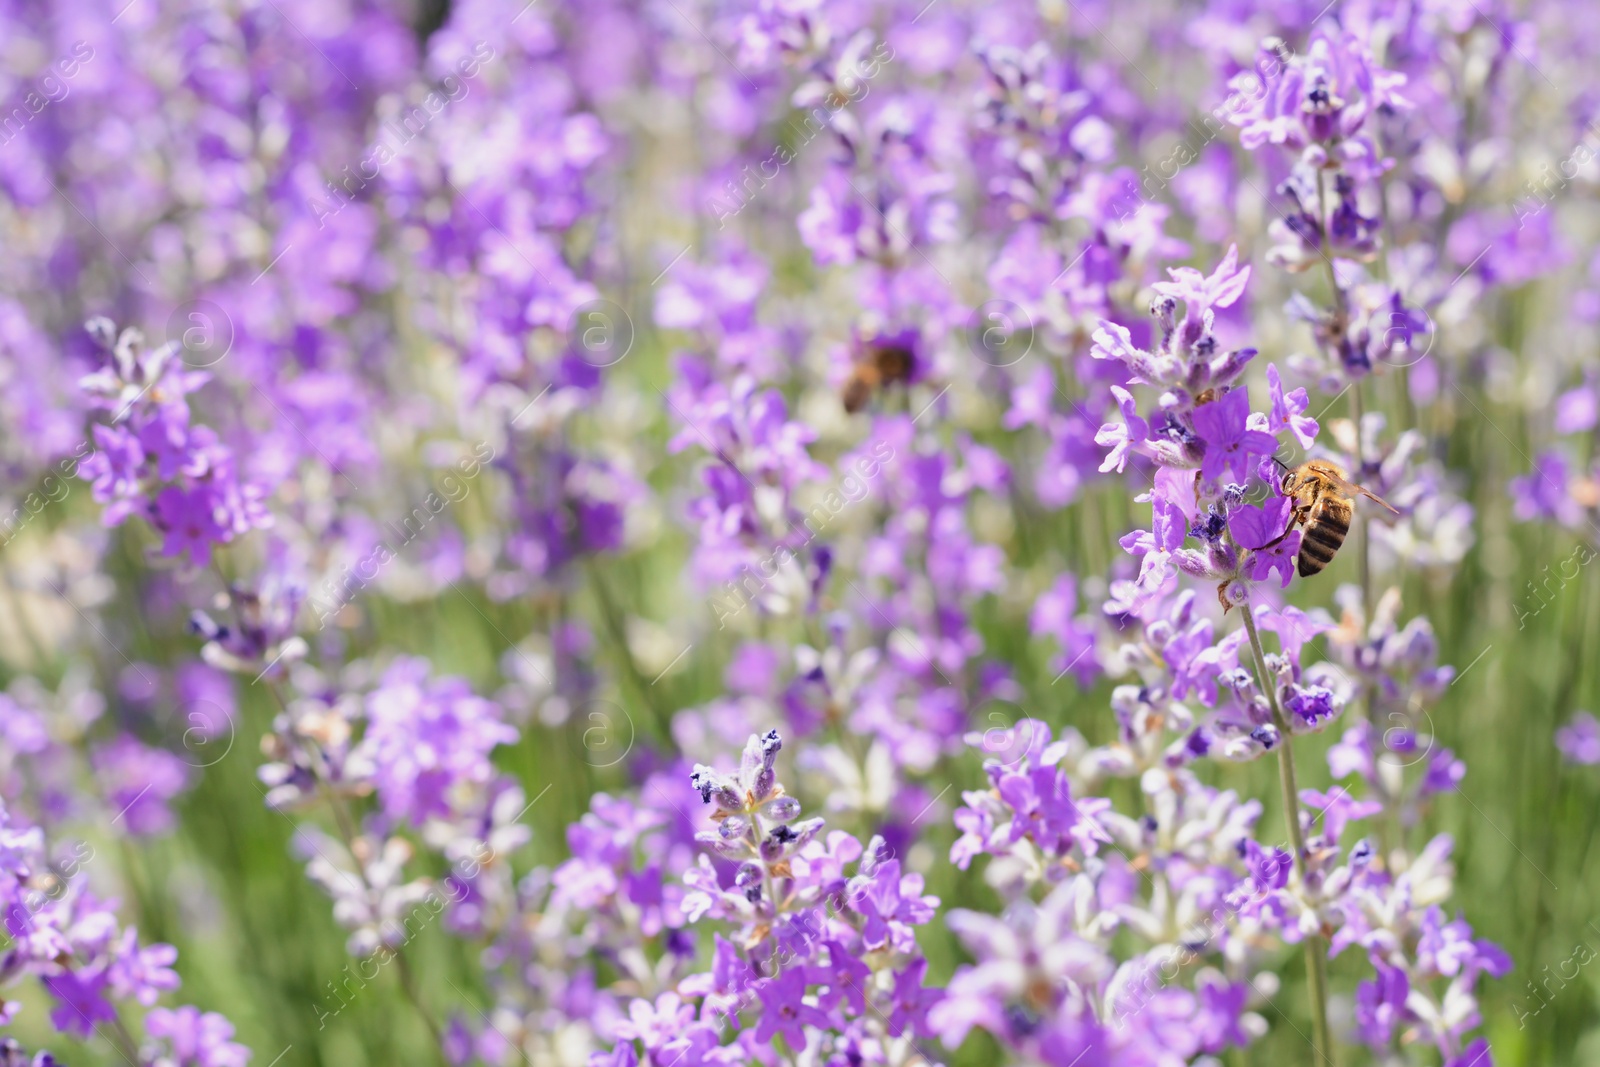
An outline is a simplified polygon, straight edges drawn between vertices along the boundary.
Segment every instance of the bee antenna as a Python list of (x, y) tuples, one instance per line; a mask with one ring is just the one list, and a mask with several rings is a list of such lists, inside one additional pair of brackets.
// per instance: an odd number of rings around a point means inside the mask
[(1278, 465), (1283, 471), (1287, 472), (1291, 469), (1285, 464), (1275, 455), (1270, 457), (1274, 463)]

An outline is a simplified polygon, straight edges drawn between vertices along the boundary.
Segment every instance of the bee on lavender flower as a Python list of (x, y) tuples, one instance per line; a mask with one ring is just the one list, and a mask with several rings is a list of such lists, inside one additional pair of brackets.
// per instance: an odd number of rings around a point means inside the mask
[(1284, 537), (1297, 525), (1303, 526), (1304, 533), (1297, 559), (1297, 570), (1300, 577), (1310, 577), (1322, 571), (1332, 560), (1345, 539), (1350, 526), (1355, 496), (1360, 495), (1375, 501), (1397, 516), (1399, 512), (1376, 494), (1349, 481), (1341, 469), (1327, 461), (1311, 460), (1285, 471), (1281, 483), (1282, 491), (1297, 502)]

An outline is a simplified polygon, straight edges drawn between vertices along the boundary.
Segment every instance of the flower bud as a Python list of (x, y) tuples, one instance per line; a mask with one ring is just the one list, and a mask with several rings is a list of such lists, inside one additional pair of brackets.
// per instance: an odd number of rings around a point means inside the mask
[(801, 811), (801, 806), (798, 800), (791, 796), (785, 795), (777, 798), (766, 804), (761, 813), (763, 818), (773, 823), (787, 823), (798, 817)]

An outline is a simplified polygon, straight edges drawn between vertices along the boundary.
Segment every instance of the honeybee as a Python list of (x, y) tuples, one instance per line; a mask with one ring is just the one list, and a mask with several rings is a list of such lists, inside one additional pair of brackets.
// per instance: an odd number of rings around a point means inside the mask
[(841, 389), (840, 398), (845, 411), (852, 414), (859, 412), (879, 389), (894, 383), (909, 381), (913, 368), (914, 354), (908, 346), (894, 342), (879, 341), (867, 344), (862, 352), (853, 363), (850, 375)]
[(1342, 470), (1327, 461), (1311, 460), (1286, 471), (1282, 479), (1282, 491), (1297, 501), (1285, 536), (1297, 523), (1303, 527), (1303, 536), (1297, 558), (1297, 572), (1302, 577), (1310, 577), (1320, 572), (1334, 557), (1348, 533), (1353, 512), (1354, 497), (1359, 494), (1375, 501), (1397, 516), (1399, 512), (1384, 500), (1366, 489), (1349, 481)]

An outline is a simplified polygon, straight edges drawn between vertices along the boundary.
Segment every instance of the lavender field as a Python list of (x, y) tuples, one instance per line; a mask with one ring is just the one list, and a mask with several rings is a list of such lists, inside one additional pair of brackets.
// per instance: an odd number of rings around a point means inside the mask
[(1567, 0), (0, 0), (0, 1067), (990, 1067), (1596, 1067), (1600, 1059), (1600, 576), (1600, 21)]

